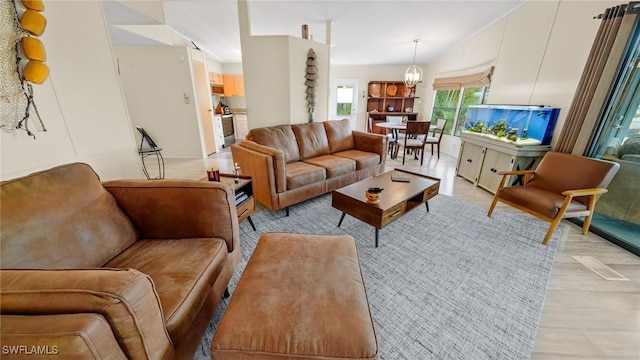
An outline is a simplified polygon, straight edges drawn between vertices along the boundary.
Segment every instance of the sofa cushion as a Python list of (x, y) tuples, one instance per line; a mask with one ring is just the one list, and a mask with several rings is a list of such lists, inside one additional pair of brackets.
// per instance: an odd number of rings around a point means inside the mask
[(318, 166), (325, 168), (326, 172), (326, 177), (329, 178), (337, 177), (354, 171), (356, 170), (356, 161), (342, 157), (330, 155), (322, 155), (324, 156), (319, 156), (303, 161), (306, 163)]
[(330, 154), (329, 144), (328, 141), (324, 126), (322, 123), (307, 123), (301, 124), (292, 125), (291, 127), (295, 135), (301, 158), (306, 159), (312, 158), (318, 156)]
[(348, 119), (342, 119), (344, 120), (332, 121), (327, 121), (323, 123), (324, 125), (330, 149), (331, 154), (342, 151), (349, 150), (354, 148), (354, 142), (352, 132), (350, 128), (350, 123)]
[(210, 292), (212, 286), (222, 270), (227, 259), (227, 249), (223, 239), (172, 239), (150, 240), (146, 239), (138, 241), (105, 265), (106, 267), (123, 268), (133, 268), (151, 277), (155, 285), (162, 307), (168, 332), (174, 343), (181, 343), (183, 337), (187, 332)]
[(280, 150), (283, 152), (286, 163), (297, 161), (299, 161), (301, 155), (298, 148), (298, 143), (290, 125), (281, 125), (272, 127), (256, 128), (251, 130), (246, 137), (246, 139), (256, 142), (256, 143)]
[(64, 268), (86, 268), (99, 267), (135, 242), (137, 237), (136, 231), (128, 217), (122, 212), (111, 194), (104, 189), (97, 175), (87, 164), (74, 163), (57, 167), (23, 177), (3, 182), (0, 188), (0, 210), (2, 214), (2, 220), (0, 224), (1, 264), (2, 268), (24, 269), (29, 268), (49, 269)]
[(346, 150), (348, 151), (343, 151), (332, 154), (332, 155), (346, 158), (351, 159), (356, 161), (356, 169), (358, 170), (374, 166), (380, 163), (380, 155), (376, 153), (367, 152), (358, 150)]
[(287, 164), (286, 168), (287, 190), (290, 190), (308, 185), (310, 184), (319, 183), (326, 180), (326, 172), (324, 168), (302, 162), (295, 162)]
[[(103, 315), (94, 313), (81, 313), (77, 314), (62, 314), (31, 316), (8, 315), (2, 314), (1, 328), (3, 349), (17, 348), (26, 344), (54, 344), (58, 347), (55, 356), (27, 356), (23, 358), (42, 359), (52, 358), (65, 359), (117, 359), (126, 360), (127, 356), (122, 351), (115, 337), (111, 327)], [(51, 346), (48, 350), (54, 350)]]

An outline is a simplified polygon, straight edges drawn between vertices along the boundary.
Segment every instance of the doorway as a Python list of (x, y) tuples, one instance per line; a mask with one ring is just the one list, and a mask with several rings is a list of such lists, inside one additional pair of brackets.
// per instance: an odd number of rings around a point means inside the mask
[(358, 99), (358, 79), (333, 79), (330, 94), (330, 119), (335, 120), (348, 119), (350, 122), (351, 129), (357, 129)]
[(210, 93), (210, 89), (209, 78), (207, 73), (205, 64), (197, 60), (192, 60), (193, 76), (195, 80), (196, 96), (197, 105), (201, 121), (201, 138), (204, 143), (204, 157), (216, 152), (215, 139), (212, 112), (213, 114)]

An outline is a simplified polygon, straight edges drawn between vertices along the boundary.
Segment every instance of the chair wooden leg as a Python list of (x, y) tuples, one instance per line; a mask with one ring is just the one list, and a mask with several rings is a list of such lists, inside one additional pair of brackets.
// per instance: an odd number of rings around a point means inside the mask
[(420, 150), (420, 166), (424, 165), (423, 164), (424, 156), (424, 148)]
[(562, 219), (563, 218), (559, 216), (555, 218), (548, 230), (542, 242), (543, 245), (547, 245), (548, 242), (554, 232), (561, 221)]
[(437, 144), (437, 157), (439, 160), (440, 156), (440, 144)]
[(582, 230), (582, 234), (583, 236), (587, 234), (589, 230), (592, 217), (593, 214), (591, 212), (590, 215), (586, 216), (584, 219), (583, 227)]
[(434, 153), (434, 144), (431, 144), (431, 154), (433, 157)]
[(495, 194), (494, 197), (487, 214), (488, 218), (489, 217), (491, 216), (494, 209), (496, 205), (498, 200), (498, 196), (496, 192), (496, 196)]
[(582, 234), (583, 236), (587, 234), (589, 230), (594, 210), (596, 201), (596, 195), (591, 195), (589, 201), (588, 207), (589, 213), (589, 215), (584, 218), (584, 221), (582, 230)]

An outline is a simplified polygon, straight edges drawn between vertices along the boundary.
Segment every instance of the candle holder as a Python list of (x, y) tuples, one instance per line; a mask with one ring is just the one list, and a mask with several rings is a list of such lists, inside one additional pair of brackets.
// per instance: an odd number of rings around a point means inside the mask
[(210, 168), (212, 169), (208, 170), (207, 171), (207, 176), (209, 181), (213, 181), (218, 182), (220, 181), (220, 176), (219, 169)]

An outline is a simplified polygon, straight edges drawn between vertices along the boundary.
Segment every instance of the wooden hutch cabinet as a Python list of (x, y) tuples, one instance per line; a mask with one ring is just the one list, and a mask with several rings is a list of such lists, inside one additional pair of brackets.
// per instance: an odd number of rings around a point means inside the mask
[(371, 81), (368, 86), (367, 107), (367, 119), (373, 119), (367, 122), (367, 131), (376, 133), (385, 134), (385, 129), (375, 127), (375, 123), (386, 121), (386, 116), (407, 116), (408, 120), (417, 120), (419, 114), (414, 111), (414, 100), (419, 98), (415, 97), (414, 89), (405, 85), (402, 81)]

